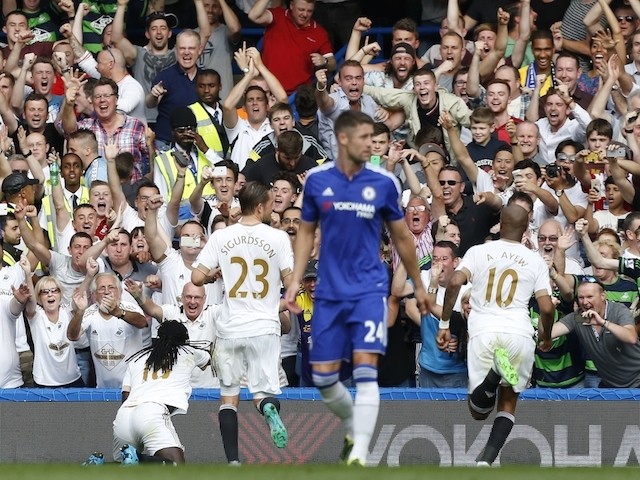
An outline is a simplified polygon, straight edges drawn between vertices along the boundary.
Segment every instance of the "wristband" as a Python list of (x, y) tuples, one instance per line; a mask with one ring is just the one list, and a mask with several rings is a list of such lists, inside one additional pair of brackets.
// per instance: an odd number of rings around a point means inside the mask
[(327, 86), (327, 84), (325, 84), (323, 88), (319, 88), (317, 83), (316, 85), (316, 90), (320, 92), (322, 92), (326, 90)]
[(627, 128), (624, 129), (625, 133), (630, 134), (631, 134), (635, 131), (632, 129), (625, 129)]
[(177, 178), (183, 179), (185, 178), (185, 174), (179, 174), (178, 173)]
[(71, 72), (72, 68), (70, 67), (66, 67), (61, 70), (63, 74), (66, 73), (67, 73)]
[(450, 324), (450, 320), (439, 320), (439, 329), (443, 329), (444, 330), (449, 329)]

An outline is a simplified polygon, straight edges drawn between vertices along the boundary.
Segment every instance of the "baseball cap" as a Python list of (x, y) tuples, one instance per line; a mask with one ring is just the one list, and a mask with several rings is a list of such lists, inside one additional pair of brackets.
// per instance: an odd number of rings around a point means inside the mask
[[(178, 19), (176, 15), (171, 13), (166, 13), (157, 11), (150, 14), (146, 17), (146, 29), (148, 29), (153, 21), (160, 19), (164, 19), (166, 21), (169, 28), (172, 29), (176, 28), (178, 25)], [(167, 0), (166, 5), (173, 3)]]
[(415, 58), (416, 54), (415, 49), (408, 43), (404, 42), (400, 42), (396, 44), (392, 47), (391, 53), (391, 57), (397, 53), (405, 53), (410, 55)]
[(191, 127), (195, 128), (197, 124), (196, 118), (192, 110), (188, 107), (178, 107), (173, 110), (170, 116), (170, 123), (172, 128), (187, 127)]
[(318, 261), (316, 260), (310, 260), (305, 270), (303, 277), (303, 279), (316, 278), (317, 276), (317, 267)]
[(443, 148), (435, 143), (426, 143), (419, 147), (419, 154), (426, 156), (429, 152), (436, 152), (446, 161), (447, 156)]
[(1, 188), (2, 192), (6, 194), (13, 194), (17, 193), (21, 190), (28, 185), (36, 185), (39, 183), (37, 179), (28, 178), (25, 174), (21, 173), (12, 173), (3, 180)]

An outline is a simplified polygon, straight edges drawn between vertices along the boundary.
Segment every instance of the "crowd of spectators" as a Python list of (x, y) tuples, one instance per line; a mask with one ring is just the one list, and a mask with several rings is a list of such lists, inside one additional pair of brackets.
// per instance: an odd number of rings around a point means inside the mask
[[(0, 388), (85, 386), (119, 388), (127, 357), (151, 343), (162, 320), (178, 320), (186, 325), (191, 339), (212, 349), (225, 288), (224, 279), (200, 288), (190, 282), (193, 264), (210, 235), (241, 218), (238, 192), (250, 180), (269, 185), (275, 201), (270, 225), (286, 232), (294, 244), (300, 221), (306, 171), (336, 158), (335, 120), (344, 110), (361, 110), (376, 121), (374, 136), (365, 142), (373, 164), (394, 174), (402, 186), (405, 219), (415, 239), (416, 257), (433, 305), (430, 314), (420, 316), (406, 272), (391, 241), (381, 238), (380, 256), (393, 278), (388, 304), (388, 350), (380, 368), (380, 386), (466, 387), (466, 320), (471, 306), (463, 287), (452, 318), (452, 341), (443, 352), (434, 341), (446, 285), (468, 248), (498, 238), (500, 209), (515, 202), (529, 213), (529, 227), (521, 241), (547, 261), (558, 321), (552, 350), (536, 354), (531, 386), (552, 387), (640, 387), (640, 355), (638, 317), (640, 258), (640, 0), (413, 0), (382, 12), (371, 2), (331, 0), (149, 0), (3, 0), (4, 43), (0, 52), (1, 307), (0, 336), (4, 352), (0, 365)], [(313, 333), (313, 306), (320, 235), (300, 289), (298, 316), (282, 308), (282, 384), (311, 386), (308, 355)], [(390, 44), (381, 44), (366, 33), (382, 19), (394, 24)], [(214, 367), (192, 378), (193, 387), (218, 387)], [(439, 25), (439, 39), (420, 37), (419, 25)], [(265, 28), (260, 42), (243, 34), (242, 27)], [(534, 327), (540, 312), (533, 298), (529, 309)], [(502, 278), (496, 287), (507, 297), (511, 285)], [(344, 59), (335, 55), (344, 45)]]

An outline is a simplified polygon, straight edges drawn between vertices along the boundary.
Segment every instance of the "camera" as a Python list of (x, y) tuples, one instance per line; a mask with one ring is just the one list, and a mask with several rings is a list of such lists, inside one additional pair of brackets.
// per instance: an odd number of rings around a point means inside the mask
[(555, 178), (559, 176), (559, 175), (563, 173), (562, 169), (563, 168), (556, 164), (551, 164), (547, 166), (546, 167), (545, 171), (548, 178)]
[(195, 248), (199, 248), (201, 243), (200, 237), (181, 236), (180, 239), (180, 247)]
[(623, 147), (619, 147), (611, 150), (607, 150), (606, 155), (607, 158), (626, 158), (626, 149)]

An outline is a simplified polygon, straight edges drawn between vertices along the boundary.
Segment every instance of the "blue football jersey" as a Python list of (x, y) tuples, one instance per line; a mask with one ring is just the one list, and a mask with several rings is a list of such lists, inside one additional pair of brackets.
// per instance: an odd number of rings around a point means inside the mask
[(321, 244), (315, 297), (331, 300), (351, 299), (373, 294), (388, 294), (388, 274), (380, 259), (380, 245), (383, 223), (402, 219), (404, 215), (400, 201), (400, 186), (396, 178), (385, 170), (368, 164), (350, 180), (332, 162), (310, 170), (306, 177), (302, 210), (302, 220), (306, 222), (319, 222), (321, 227)]

